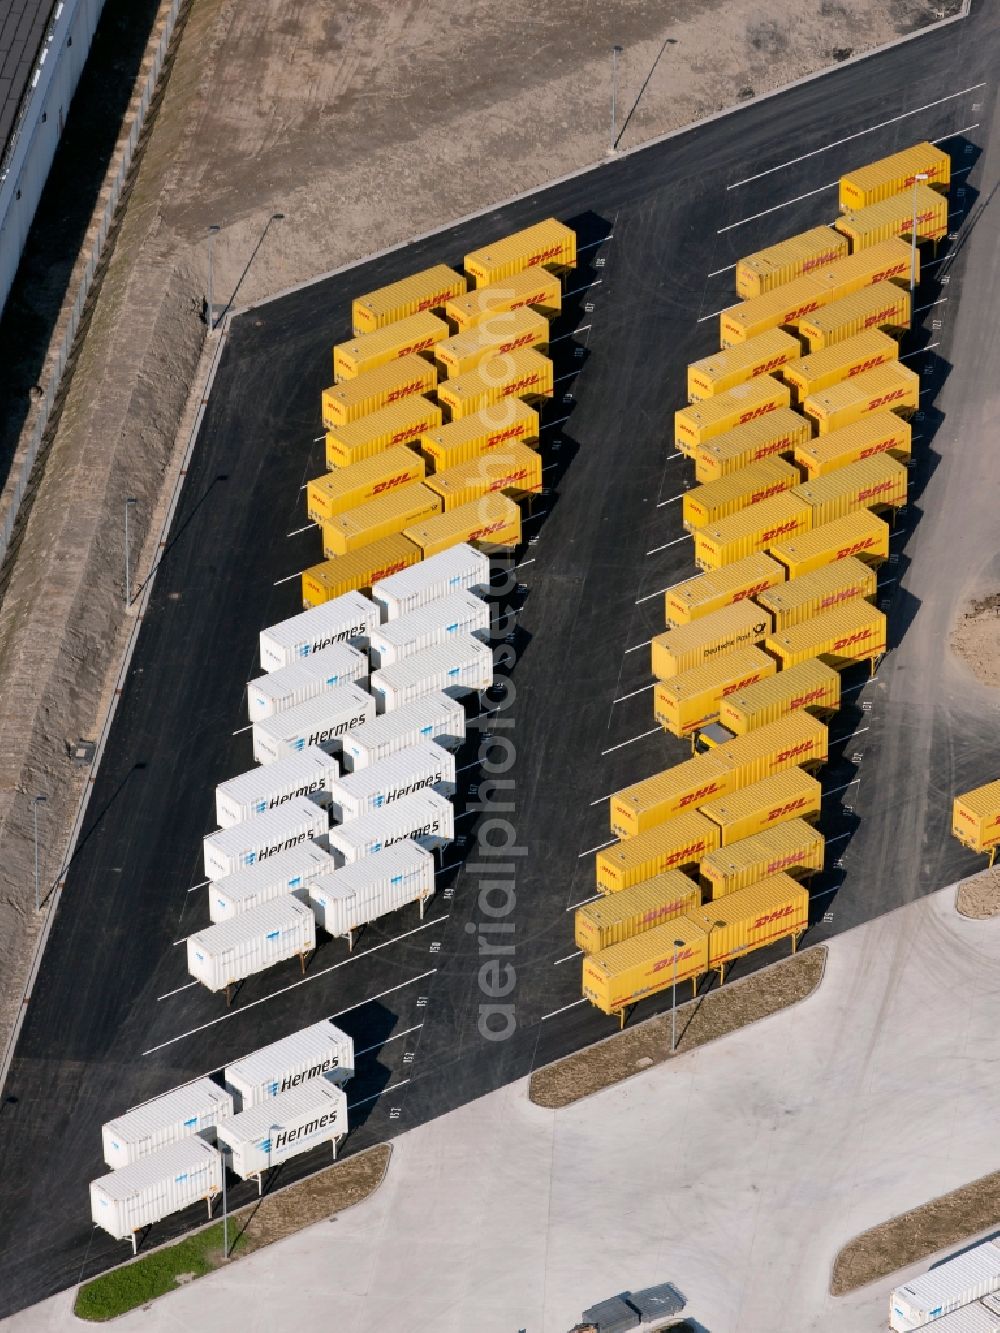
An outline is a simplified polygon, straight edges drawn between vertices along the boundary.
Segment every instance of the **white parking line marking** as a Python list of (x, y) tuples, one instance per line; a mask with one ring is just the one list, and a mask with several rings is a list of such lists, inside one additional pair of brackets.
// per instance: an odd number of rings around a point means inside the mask
[(595, 894), (575, 904), (571, 905), (564, 910), (568, 912), (576, 910), (579, 907), (595, 901), (596, 901), (604, 895), (599, 894)]
[(276, 587), (300, 577), (307, 571), (303, 570), (286, 577), (285, 577), (274, 582), (272, 585)]
[(665, 507), (667, 505), (683, 498), (683, 497), (686, 492), (682, 492), (675, 496), (657, 503), (657, 508)]
[(634, 604), (639, 605), (651, 600), (656, 597), (664, 595), (673, 585), (669, 585), (666, 587), (644, 596), (636, 600)]
[(613, 231), (604, 237), (584, 245), (577, 247), (577, 253), (593, 248), (603, 244), (613, 238)]
[(470, 770), (479, 766), (479, 761), (478, 760), (457, 769), (458, 774), (459, 773)]
[(380, 1091), (370, 1095), (355, 1102), (349, 1104), (347, 1108), (349, 1111), (366, 1104), (408, 1085), (412, 1080), (408, 1078), (388, 1086)]
[[(323, 434), (318, 437), (314, 437), (312, 441), (313, 443), (320, 442), (325, 440), (325, 434)], [(303, 487), (299, 489), (305, 489)]]
[(655, 682), (651, 683), (620, 697), (613, 699), (612, 706), (618, 704), (654, 688)]
[(158, 1002), (164, 1000), (193, 986), (199, 984), (194, 980), (176, 988), (156, 998)]
[(554, 421), (545, 423), (541, 427), (542, 430), (548, 429), (558, 425), (562, 424), (569, 419), (568, 415)]
[(568, 333), (564, 334), (550, 340), (550, 346), (560, 341), (568, 339), (591, 329), (593, 324), (588, 324), (580, 327)]
[(535, 563), (535, 558), (533, 557), (513, 567), (514, 571), (521, 569), (531, 564)]
[(691, 539), (691, 534), (684, 534), (678, 538), (657, 547), (651, 549), (646, 552), (647, 557), (666, 549), (682, 541)]
[(355, 1052), (355, 1059), (380, 1049), (385, 1045), (397, 1040), (423, 1028), (423, 1022), (386, 1038), (384, 1041)]
[(747, 217), (741, 220), (718, 229), (716, 234), (720, 235), (740, 227), (760, 218), (767, 216), (795, 203), (835, 187), (839, 184), (836, 180), (825, 185), (804, 193)]
[(545, 1021), (561, 1013), (578, 1006), (586, 1002), (585, 997), (580, 999), (547, 1014), (541, 1017), (540, 1021)]
[(923, 306), (914, 309), (913, 313), (919, 313), (933, 307), (947, 302), (948, 298), (946, 297), (941, 297), (934, 301)]
[(530, 515), (522, 520), (522, 527), (523, 524), (546, 516), (551, 511), (545, 510)]
[(603, 282), (603, 278), (598, 278), (589, 283), (565, 293), (564, 292), (564, 299), (587, 290), (594, 286), (599, 285)]
[(211, 881), (207, 879), (191, 887), (187, 890), (187, 894), (195, 891), (208, 885)]
[(827, 797), (845, 790), (856, 783), (860, 782), (860, 775), (858, 775), (847, 783), (842, 785), (827, 792), (823, 793), (823, 800)]
[(706, 276), (710, 278), (734, 270), (736, 266), (734, 263), (717, 270), (711, 271)]
[(574, 958), (582, 956), (582, 950), (578, 950), (562, 958), (554, 961), (554, 965), (559, 965)]
[(610, 793), (589, 803), (591, 807), (599, 805), (611, 799), (616, 793)]
[(935, 341), (916, 351), (903, 355), (899, 360), (905, 360), (917, 356), (938, 346), (939, 342)]
[(832, 838), (827, 838), (827, 844), (833, 843), (837, 841), (843, 840), (851, 836), (850, 831)]
[(286, 534), (287, 539), (293, 537), (311, 529), (320, 527), (318, 523), (311, 521), (310, 522), (296, 530), (294, 530)]
[(666, 456), (668, 461), (672, 460), (681, 456), (681, 451), (677, 451)]
[(609, 754), (661, 731), (661, 727), (655, 727), (643, 733), (626, 741), (613, 746), (606, 750), (600, 752), (601, 757), (605, 757)]
[(625, 650), (625, 655), (638, 651), (645, 647), (649, 646), (652, 640), (648, 639)]
[(726, 307), (701, 317), (696, 320), (697, 323), (705, 322), (708, 320), (716, 318), (722, 314), (740, 304), (739, 301)]
[(578, 859), (582, 859), (587, 856), (595, 853), (601, 850), (615, 842), (615, 838), (611, 838), (598, 845), (582, 852), (578, 855)]
[(854, 736), (862, 734), (870, 730), (868, 725), (850, 733), (846, 733), (841, 736), (830, 738), (830, 743), (836, 744), (850, 739)]
[(245, 726), (233, 731), (232, 734), (234, 737), (247, 731), (251, 730), (253, 724), (249, 724)]

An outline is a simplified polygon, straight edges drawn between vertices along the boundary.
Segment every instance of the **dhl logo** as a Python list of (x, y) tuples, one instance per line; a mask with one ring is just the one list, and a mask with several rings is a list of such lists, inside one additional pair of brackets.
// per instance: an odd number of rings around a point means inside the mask
[(902, 399), (905, 395), (905, 389), (901, 387), (869, 400), (866, 410), (871, 411), (875, 410), (892, 402)]
[(544, 263), (548, 260), (560, 257), (562, 253), (562, 246), (557, 244), (537, 253), (528, 262), (527, 267), (535, 266)]
[(825, 691), (822, 687), (818, 687), (806, 693), (795, 697), (790, 702), (790, 710), (794, 711), (799, 708), (808, 706), (809, 704), (823, 699), (825, 695)]
[(888, 438), (860, 451), (858, 456), (859, 460), (884, 452), (888, 451), (895, 446), (899, 445), (901, 447), (902, 442), (892, 438)]
[(756, 930), (768, 925), (786, 919), (795, 913), (795, 907), (792, 903), (786, 906), (764, 915), (760, 917), (753, 923), (752, 930)]
[(783, 492), (786, 488), (781, 482), (770, 485), (760, 490), (753, 492), (750, 499), (751, 504), (756, 503), (762, 500)]
[(720, 789), (720, 783), (714, 782), (688, 793), (681, 798), (678, 804), (679, 808), (683, 808), (694, 802), (702, 801)]
[(424, 420), (409, 427), (398, 431), (389, 439), (389, 445), (393, 446), (414, 438), (419, 434), (431, 428), (434, 423), (428, 420)]
[(644, 925), (650, 925), (666, 917), (672, 916), (680, 912), (685, 905), (685, 899), (678, 899), (673, 902), (644, 913), (641, 920)]
[[(930, 165), (924, 167), (919, 174), (926, 177), (931, 178), (939, 174), (939, 165)], [(904, 188), (912, 186), (916, 179), (916, 175), (906, 178), (904, 184)]]
[(857, 497), (859, 501), (865, 501), (884, 493), (893, 490), (895, 485), (894, 480), (890, 479), (877, 485), (859, 491)]
[(775, 537), (797, 531), (798, 527), (798, 520), (790, 520), (772, 529), (767, 530), (761, 535), (761, 540), (765, 542)]
[(379, 569), (373, 570), (369, 582), (377, 581), (402, 570), (407, 567), (407, 563), (401, 559)]
[(503, 489), (515, 482), (526, 479), (528, 475), (527, 468), (523, 467), (519, 469), (493, 481), (488, 488), (491, 492)]
[(811, 301), (801, 306), (788, 311), (782, 316), (781, 324), (794, 322), (802, 318), (806, 315), (820, 308), (820, 303), (817, 301)]
[[(874, 356), (851, 367), (847, 377), (849, 378), (874, 368), (884, 363), (887, 357), (879, 356)], [(874, 320), (884, 319), (889, 312), (884, 312), (873, 317)], [(866, 328), (871, 321), (867, 321), (865, 326)]]
[(468, 542), (476, 541), (501, 530), (507, 525), (503, 519), (479, 529), (474, 530), (469, 533), (465, 540)]
[(860, 644), (871, 638), (874, 632), (871, 628), (868, 628), (844, 637), (834, 642), (831, 651), (835, 652), (850, 646)]
[(387, 405), (405, 397), (421, 391), (425, 384), (420, 380), (413, 380), (405, 385), (401, 386), (390, 392), (386, 395), (385, 402)]
[(798, 853), (792, 853), (784, 856), (773, 861), (768, 864), (766, 873), (769, 874), (777, 873), (784, 870), (788, 866), (794, 865), (802, 859)]
[[(864, 329), (886, 322), (894, 317), (899, 317), (898, 306), (884, 308), (884, 309), (866, 318), (863, 325)], [(865, 369), (869, 369), (881, 363), (882, 359), (878, 358), (850, 371), (849, 377)]]
[(423, 300), (417, 307), (418, 313), (444, 304), (444, 302), (453, 298), (458, 294), (449, 289), (445, 289), (434, 295)]
[(427, 350), (434, 346), (435, 339), (429, 336), (414, 343), (397, 349), (395, 354), (397, 358)]
[(738, 425), (746, 424), (772, 411), (776, 410), (777, 403), (766, 403), (741, 414), (738, 419)]
[(537, 336), (533, 333), (526, 333), (511, 341), (499, 344), (497, 347), (497, 354), (507, 353), (534, 342)]
[(975, 817), (960, 807), (959, 807), (957, 812), (959, 818), (963, 819), (967, 822), (972, 824), (976, 823)]
[(771, 585), (769, 581), (765, 580), (750, 586), (745, 589), (741, 590), (734, 595), (732, 601), (734, 603), (747, 598), (752, 598), (761, 592), (767, 590)]
[(811, 741), (805, 741), (795, 746), (780, 752), (775, 756), (774, 763), (779, 764), (800, 755), (811, 753), (813, 748)]
[[(860, 585), (853, 585), (848, 588), (840, 590), (820, 600), (819, 609), (824, 610), (862, 595), (864, 588)], [(822, 696), (823, 692), (820, 688), (809, 698)]]
[(785, 364), (789, 359), (788, 355), (782, 354), (772, 358), (768, 361), (757, 366), (752, 373), (752, 378), (769, 372)]
[(487, 449), (493, 448), (511, 439), (516, 439), (521, 437), (526, 427), (523, 425), (514, 425), (487, 437), (486, 444)]
[(677, 433), (693, 439), (696, 433), (695, 429), (683, 416), (677, 423)]
[(684, 848), (678, 849), (661, 859), (662, 868), (667, 869), (686, 861), (696, 859), (707, 850), (703, 839), (695, 842)]
[(536, 373), (523, 376), (518, 379), (513, 381), (508, 385), (504, 386), (501, 392), (501, 396), (507, 396), (518, 393), (525, 389), (529, 388), (540, 382), (540, 375)]
[(516, 300), (509, 308), (513, 311), (530, 305), (542, 303), (546, 298), (547, 293), (543, 290), (540, 290), (526, 297)]
[(846, 547), (838, 549), (835, 559), (842, 559), (873, 547), (875, 543), (875, 537), (869, 537)]
[(773, 441), (756, 449), (752, 454), (752, 461), (756, 461), (776, 453), (792, 447), (793, 442), (790, 436), (787, 435), (778, 440)]
[(667, 967), (672, 967), (694, 957), (694, 950), (689, 947), (679, 952), (655, 962), (651, 970), (655, 973)]
[(766, 816), (764, 822), (773, 822), (795, 812), (806, 805), (806, 798), (803, 796), (793, 801), (781, 806), (773, 808)]
[[(921, 224), (932, 221), (935, 213), (931, 210), (916, 215), (916, 220), (918, 232)], [(907, 218), (897, 222), (897, 233), (900, 234), (912, 228), (912, 219)]]
[(723, 688), (721, 697), (724, 698), (755, 683), (760, 680), (760, 672), (756, 672), (734, 684)]
[(410, 480), (411, 476), (410, 471), (403, 471), (395, 476), (381, 481), (372, 487), (371, 494), (373, 497), (384, 493)]
[(908, 265), (905, 261), (901, 261), (885, 270), (875, 273), (870, 276), (870, 284), (873, 285), (878, 282), (903, 274), (907, 271)]
[(816, 268), (835, 261), (841, 256), (837, 250), (831, 250), (811, 259), (804, 261), (801, 272), (804, 274)]

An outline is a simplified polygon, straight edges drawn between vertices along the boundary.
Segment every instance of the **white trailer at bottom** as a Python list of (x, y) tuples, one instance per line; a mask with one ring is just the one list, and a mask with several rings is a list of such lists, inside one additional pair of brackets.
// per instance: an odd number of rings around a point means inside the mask
[(243, 1179), (256, 1178), (260, 1193), (262, 1173), (323, 1143), (331, 1143), (335, 1161), (338, 1142), (346, 1135), (348, 1126), (347, 1104), (345, 1092), (323, 1076), (283, 1093), (228, 1120), (219, 1128), (219, 1141), (228, 1147), (233, 1172)]
[(89, 1184), (93, 1222), (118, 1240), (130, 1238), (135, 1253), (137, 1232), (201, 1200), (206, 1200), (210, 1218), (213, 1198), (223, 1189), (223, 1160), (220, 1152), (198, 1136), (180, 1140), (143, 1157), (127, 1166), (104, 1175)]

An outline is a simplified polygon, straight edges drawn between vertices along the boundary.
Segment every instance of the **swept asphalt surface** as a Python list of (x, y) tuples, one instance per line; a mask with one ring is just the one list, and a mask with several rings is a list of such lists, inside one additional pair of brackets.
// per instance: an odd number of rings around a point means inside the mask
[[(995, 182), (994, 89), (983, 83), (997, 48), (997, 17), (984, 6), (969, 20), (808, 84), (248, 313), (233, 325), (64, 897), (0, 1107), (0, 1314), (8, 1313), (121, 1259), (128, 1249), (90, 1226), (86, 1182), (101, 1172), (99, 1124), (133, 1104), (325, 1016), (336, 1016), (362, 1053), (350, 1090), (353, 1150), (441, 1113), (617, 1027), (581, 1001), (569, 908), (593, 894), (592, 849), (607, 841), (607, 794), (685, 756), (686, 746), (653, 730), (646, 641), (663, 626), (661, 590), (694, 571), (678, 510), (690, 468), (672, 453), (671, 413), (683, 401), (685, 364), (717, 346), (714, 313), (732, 302), (732, 265), (739, 254), (832, 217), (839, 172), (923, 137), (944, 140), (955, 159), (955, 239), (920, 289), (928, 389), (912, 505), (894, 543), (890, 654), (872, 685), (853, 677), (855, 703), (832, 729), (842, 740), (824, 778), (830, 797), (824, 825), (837, 862), (817, 885), (816, 940), (952, 881), (976, 864), (947, 835), (951, 792), (995, 773), (980, 692), (949, 659), (946, 634), (957, 602), (988, 569), (993, 552), (986, 427), (999, 286), (986, 206)], [(242, 694), (256, 667), (256, 631), (297, 610), (297, 571), (319, 558), (316, 532), (305, 530), (301, 486), (322, 470), (317, 411), (333, 341), (345, 336), (350, 296), (438, 260), (457, 263), (470, 248), (550, 213), (572, 222), (584, 248), (554, 347), (561, 383), (546, 413), (543, 443), (550, 493), (535, 507), (511, 592), (497, 574), (499, 612), (519, 607), (511, 647), (515, 699), (486, 723), (510, 741), (512, 788), (491, 798), (509, 803), (519, 850), (502, 862), (481, 854), (474, 809), (458, 825), (468, 844), (450, 849), (425, 923), (410, 909), (366, 931), (349, 958), (342, 942), (323, 943), (303, 979), (293, 963), (247, 982), (230, 1009), (188, 980), (181, 939), (206, 921), (199, 839), (213, 825), (213, 786), (252, 764)], [(495, 912), (512, 927), (516, 1029), (508, 1041), (479, 1035), (481, 925)], [(154, 1243), (198, 1220), (196, 1210), (154, 1228)], [(458, 763), (477, 782), (477, 728)], [(282, 1169), (287, 1180), (327, 1160), (321, 1152)], [(253, 1185), (229, 1192), (233, 1205), (253, 1193)], [(483, 899), (485, 877), (506, 882)]]

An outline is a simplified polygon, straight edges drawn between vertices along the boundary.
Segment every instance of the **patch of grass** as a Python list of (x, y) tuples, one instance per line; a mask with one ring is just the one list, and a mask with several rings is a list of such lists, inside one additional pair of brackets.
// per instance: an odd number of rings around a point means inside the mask
[(213, 1270), (222, 1260), (223, 1232), (222, 1223), (217, 1223), (176, 1244), (163, 1248), (103, 1275), (83, 1285), (77, 1296), (74, 1311), (78, 1317), (93, 1321), (105, 1321), (138, 1307), (178, 1287), (178, 1277), (198, 1278)]

